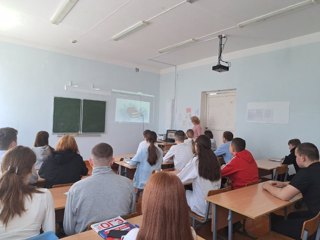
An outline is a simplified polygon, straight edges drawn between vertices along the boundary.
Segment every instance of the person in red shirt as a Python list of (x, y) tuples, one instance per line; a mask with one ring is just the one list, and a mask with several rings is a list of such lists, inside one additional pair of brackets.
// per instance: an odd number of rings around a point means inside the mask
[(233, 189), (243, 187), (251, 183), (258, 182), (259, 178), (258, 173), (258, 168), (255, 160), (252, 155), (249, 151), (245, 149), (246, 145), (245, 139), (238, 138), (234, 138), (231, 143), (230, 148), (230, 152), (232, 153), (233, 157), (229, 163), (223, 166), (221, 172), (223, 177), (228, 177), (231, 181), (231, 185)]

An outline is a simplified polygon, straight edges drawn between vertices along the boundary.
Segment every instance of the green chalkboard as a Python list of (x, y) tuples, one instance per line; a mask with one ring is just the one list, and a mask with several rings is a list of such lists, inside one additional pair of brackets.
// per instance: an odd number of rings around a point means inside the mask
[(53, 125), (53, 132), (56, 133), (75, 133), (80, 131), (81, 107), (81, 100), (79, 99), (67, 98), (58, 97), (54, 97), (54, 102)]
[(82, 132), (85, 133), (101, 133), (105, 132), (105, 125), (106, 107), (106, 103), (105, 101), (101, 101), (89, 100), (84, 99), (83, 102), (83, 109), (82, 114), (83, 112), (82, 125)]

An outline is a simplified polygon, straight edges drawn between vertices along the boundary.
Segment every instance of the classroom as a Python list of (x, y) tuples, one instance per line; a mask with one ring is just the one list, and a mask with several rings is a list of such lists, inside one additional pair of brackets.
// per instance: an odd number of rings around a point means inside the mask
[[(93, 147), (102, 142), (111, 145), (115, 159), (134, 157), (145, 130), (149, 129), (157, 134), (157, 139), (165, 137), (168, 130), (181, 130), (185, 132), (193, 127), (190, 117), (199, 116), (201, 128), (212, 130), (217, 146), (223, 144), (223, 132), (231, 131), (234, 137), (245, 139), (246, 147), (256, 160), (285, 157), (289, 153), (287, 140), (299, 138), (302, 143), (309, 142), (320, 148), (320, 56), (320, 2), (316, 0), (257, 1), (185, 0), (117, 0), (103, 1), (55, 0), (3, 0), (0, 4), (0, 128), (11, 127), (18, 130), (17, 144), (32, 148), (38, 131), (49, 132), (49, 145), (55, 148), (60, 138), (71, 131), (55, 131), (54, 126), (58, 120), (54, 117), (58, 99), (77, 99), (80, 103), (79, 129), (72, 132), (83, 160), (91, 160)], [(85, 131), (84, 106), (86, 100), (103, 103), (104, 107), (102, 119), (103, 131)], [(210, 217), (204, 230), (195, 228), (199, 238), (210, 239), (215, 238), (214, 217)], [(118, 173), (127, 176), (134, 173), (124, 162), (117, 167)], [(228, 222), (226, 226), (227, 236), (232, 239), (232, 223)], [(220, 64), (229, 70), (221, 72), (214, 71), (213, 67)], [(97, 120), (90, 111), (87, 115), (93, 123)], [(141, 225), (141, 218), (135, 218), (133, 224)], [(236, 234), (233, 239), (250, 239)], [(283, 202), (278, 205), (290, 208), (289, 204)], [(210, 206), (224, 207), (212, 201)], [(289, 175), (294, 170), (293, 166), (289, 167)], [(89, 235), (82, 238), (91, 239)]]

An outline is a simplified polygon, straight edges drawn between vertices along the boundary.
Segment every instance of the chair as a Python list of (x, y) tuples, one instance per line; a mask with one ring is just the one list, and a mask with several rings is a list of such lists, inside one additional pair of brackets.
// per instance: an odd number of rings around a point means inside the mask
[[(190, 216), (192, 220), (192, 225), (194, 229), (197, 221), (198, 222), (202, 224), (207, 223), (205, 222), (209, 221), (210, 209), (211, 205), (210, 202), (207, 201), (207, 203), (205, 217), (201, 216), (190, 210), (189, 216)], [(215, 190), (210, 190), (207, 195), (208, 197), (211, 196), (224, 192), (230, 191), (231, 189), (230, 185), (229, 187), (224, 188)]]
[(36, 236), (26, 239), (28, 240), (57, 240), (59, 239), (55, 234), (54, 232), (50, 231), (46, 232), (45, 232)]
[(277, 180), (279, 176), (284, 176), (282, 180), (282, 181), (286, 181), (287, 180), (288, 170), (288, 166), (286, 164), (282, 164), (282, 165), (278, 167), (275, 169), (275, 173), (273, 179), (273, 180)]

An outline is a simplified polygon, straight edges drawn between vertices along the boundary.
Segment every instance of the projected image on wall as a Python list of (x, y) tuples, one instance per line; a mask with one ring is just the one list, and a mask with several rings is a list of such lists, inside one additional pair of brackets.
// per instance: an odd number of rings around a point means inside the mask
[(115, 121), (118, 122), (125, 122), (144, 123), (149, 123), (150, 119), (150, 102), (126, 99), (117, 98), (116, 101)]

